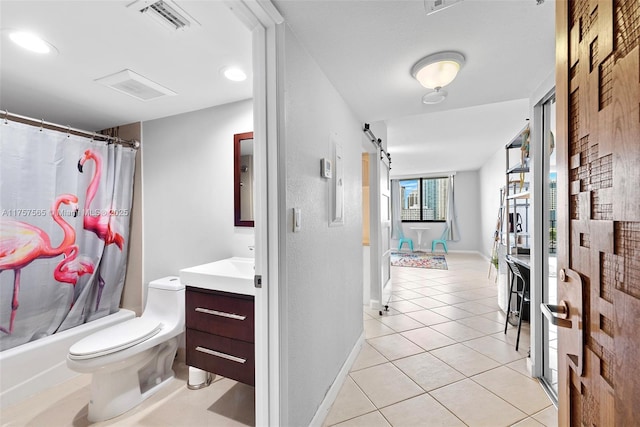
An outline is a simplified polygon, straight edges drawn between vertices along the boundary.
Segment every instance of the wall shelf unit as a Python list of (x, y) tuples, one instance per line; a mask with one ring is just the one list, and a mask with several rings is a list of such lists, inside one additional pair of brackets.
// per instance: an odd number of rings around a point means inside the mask
[(505, 171), (506, 175), (504, 212), (506, 213), (502, 231), (503, 243), (507, 249), (506, 253), (514, 255), (530, 253), (529, 218), (530, 197), (529, 184), (529, 126), (527, 125), (505, 146), (506, 158)]
[[(529, 224), (532, 219), (532, 211), (530, 214), (531, 201), (529, 159), (529, 124), (519, 131), (505, 146), (505, 185), (500, 189), (501, 195), (499, 244), (497, 248), (498, 274), (500, 281), (498, 288), (498, 304), (501, 309), (506, 312), (508, 305), (508, 300), (511, 296), (510, 292), (510, 273), (505, 260), (509, 257), (518, 257), (527, 260), (531, 252), (530, 244), (532, 237), (530, 233)], [(512, 306), (520, 307), (514, 301)]]

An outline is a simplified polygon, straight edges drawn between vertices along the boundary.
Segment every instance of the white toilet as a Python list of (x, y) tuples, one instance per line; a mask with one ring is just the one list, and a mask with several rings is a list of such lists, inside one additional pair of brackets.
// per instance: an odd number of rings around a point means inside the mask
[(178, 345), (179, 335), (185, 330), (185, 288), (175, 275), (149, 282), (146, 304), (142, 316), (110, 327), (88, 336), (71, 346), (67, 359), (67, 366), (77, 372), (93, 374), (88, 412), (88, 421), (95, 422), (105, 420), (115, 417), (135, 407), (157, 391), (174, 377), (172, 366)]

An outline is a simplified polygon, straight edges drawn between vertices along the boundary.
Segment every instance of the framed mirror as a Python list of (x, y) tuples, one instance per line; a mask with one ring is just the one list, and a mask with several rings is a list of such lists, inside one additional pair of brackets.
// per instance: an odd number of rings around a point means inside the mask
[(253, 132), (247, 132), (234, 135), (234, 218), (235, 226), (242, 227), (254, 227), (254, 202), (253, 198), (254, 188), (253, 144)]

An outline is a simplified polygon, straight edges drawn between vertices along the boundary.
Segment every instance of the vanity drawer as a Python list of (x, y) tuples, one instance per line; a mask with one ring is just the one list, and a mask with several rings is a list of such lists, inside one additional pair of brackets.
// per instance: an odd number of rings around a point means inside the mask
[(191, 329), (186, 330), (186, 364), (253, 386), (255, 385), (254, 373), (255, 365), (254, 344), (214, 335)]
[(240, 295), (214, 291), (193, 290), (193, 288), (187, 288), (186, 297), (186, 327), (222, 336), (249, 342), (254, 342), (254, 303), (253, 296)]

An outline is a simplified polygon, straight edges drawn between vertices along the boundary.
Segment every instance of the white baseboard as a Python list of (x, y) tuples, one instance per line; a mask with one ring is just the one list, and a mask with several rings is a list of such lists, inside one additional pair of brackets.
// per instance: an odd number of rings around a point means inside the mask
[[(449, 249), (448, 252), (451, 253), (462, 253), (477, 254), (483, 257), (485, 257), (480, 251), (474, 250), (467, 250), (453, 249)], [(446, 255), (447, 254), (442, 251), (441, 250), (439, 251), (434, 252), (434, 254), (442, 254)]]
[(342, 367), (333, 383), (328, 391), (309, 425), (311, 427), (321, 427), (329, 412), (329, 411), (344, 383), (352, 366), (356, 359), (364, 342), (364, 331), (356, 342), (348, 357)]

